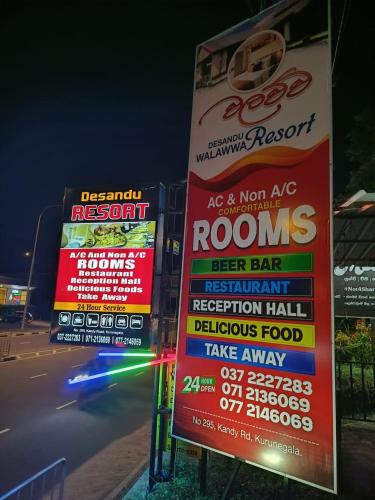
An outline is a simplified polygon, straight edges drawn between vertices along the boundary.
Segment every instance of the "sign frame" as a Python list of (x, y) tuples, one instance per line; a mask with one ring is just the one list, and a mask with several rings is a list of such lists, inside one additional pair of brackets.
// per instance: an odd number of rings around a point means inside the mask
[[(329, 206), (326, 214), (329, 227), (327, 232), (329, 241), (328, 246), (329, 253), (325, 255), (327, 267), (326, 277), (328, 289), (329, 303), (326, 309), (327, 313), (327, 319), (329, 326), (330, 336), (327, 335), (326, 345), (330, 347), (330, 360), (326, 365), (326, 370), (330, 371), (330, 395), (329, 399), (330, 405), (330, 417), (327, 425), (330, 426), (330, 434), (332, 438), (331, 445), (331, 460), (332, 470), (331, 478), (328, 485), (312, 480), (290, 473), (290, 471), (285, 472), (255, 461), (244, 459), (247, 463), (284, 476), (329, 492), (337, 493), (337, 461), (336, 438), (336, 409), (335, 400), (336, 396), (335, 391), (335, 365), (334, 342), (333, 331), (334, 333), (334, 303), (332, 275), (333, 267), (333, 236), (332, 195), (332, 101), (330, 97), (328, 111), (325, 124), (329, 139), (328, 146), (328, 150), (326, 153), (329, 184), (328, 194), (326, 200)], [(194, 106), (196, 106), (196, 101), (194, 101), (191, 131), (191, 139), (189, 169), (190, 175), (187, 190), (184, 243), (183, 261), (182, 265), (183, 273), (181, 282), (180, 307), (180, 315), (182, 308), (183, 312), (179, 319), (179, 333), (177, 343), (177, 378), (178, 376), (178, 369), (182, 370), (182, 365), (179, 366), (179, 356), (185, 361), (187, 354), (184, 349), (186, 339), (189, 333), (186, 329), (186, 324), (187, 319), (186, 310), (186, 304), (189, 300), (188, 292), (183, 292), (184, 274), (188, 279), (195, 278), (209, 279), (209, 275), (198, 276), (191, 271), (187, 266), (186, 261), (191, 262), (189, 259), (193, 259), (191, 249), (187, 249), (187, 237), (192, 230), (189, 226), (192, 222), (190, 205), (189, 204), (189, 191), (192, 190), (196, 194), (195, 188), (201, 180), (197, 174), (197, 166), (198, 156), (200, 162), (210, 161), (216, 158), (211, 152), (207, 152), (206, 157), (202, 152), (201, 156), (197, 155), (196, 143), (197, 145), (197, 130), (194, 136), (194, 127), (197, 126), (194, 122)], [(181, 409), (181, 398), (178, 393), (179, 389), (178, 387), (181, 383), (181, 378), (179, 383), (176, 379), (173, 413), (173, 427), (172, 434), (175, 438), (183, 440), (192, 444), (198, 445), (211, 450), (234, 458), (239, 458), (238, 454), (228, 452), (228, 449), (221, 448), (221, 449), (203, 442), (198, 439), (193, 439), (189, 437), (189, 432), (181, 431), (181, 427), (182, 417), (187, 423), (187, 417)], [(212, 192), (217, 195), (218, 203), (222, 203), (223, 199), (222, 193), (226, 191), (227, 185), (222, 178), (220, 170), (216, 169), (214, 172), (217, 176), (209, 178), (206, 174), (202, 176), (208, 186), (212, 179), (217, 180), (217, 186), (214, 187), (214, 183), (212, 180)], [(216, 134), (216, 137), (224, 136), (224, 128), (223, 124), (226, 120), (230, 121), (234, 114), (238, 112), (240, 104), (238, 107), (232, 94), (232, 109), (228, 106), (222, 116), (222, 120), (220, 132)], [(256, 20), (259, 22), (269, 14), (273, 13), (277, 8), (289, 7), (291, 3), (285, 0), (267, 9), (256, 16)], [(207, 43), (207, 53), (209, 52), (210, 44), (215, 45), (215, 36), (214, 38), (200, 44), (197, 48), (196, 59), (196, 64), (202, 52), (202, 46), (204, 49)], [(327, 71), (331, 64), (331, 58), (330, 54), (331, 44), (330, 32), (328, 32), (327, 40), (328, 52), (326, 55), (327, 63)], [(200, 122), (206, 118), (208, 113), (217, 109), (216, 104), (211, 106), (207, 105), (208, 111), (201, 115)], [(243, 22), (220, 35), (229, 33), (233, 28), (237, 28), (232, 32), (240, 32)], [(197, 239), (201, 244), (203, 250), (210, 250), (206, 252), (211, 258), (212, 249), (204, 248), (202, 240), (198, 235)], [(328, 2), (328, 11), (327, 16), (328, 26), (331, 22), (330, 2)], [(179, 418), (179, 430), (176, 430), (176, 408), (178, 408)], [(200, 228), (201, 234), (207, 235), (206, 227), (202, 224)], [(241, 163), (241, 158), (237, 155), (236, 159), (238, 164), (232, 163), (233, 168)], [(235, 275), (233, 272), (228, 274), (228, 278), (234, 279)], [(192, 434), (198, 436), (202, 436), (202, 432), (198, 431)], [(213, 294), (213, 299), (219, 299), (218, 295)], [(220, 260), (218, 251), (216, 255), (216, 260)], [(202, 253), (199, 253), (198, 260), (202, 258)], [(330, 78), (328, 72), (326, 76), (328, 82)], [(313, 309), (316, 314), (315, 299)], [(192, 377), (198, 372), (193, 370)], [(311, 116), (311, 125), (315, 117)], [(255, 277), (266, 277), (266, 275), (259, 275)], [(199, 297), (208, 297), (201, 294)], [(186, 424), (185, 430), (188, 429), (188, 424)], [(219, 103), (225, 102), (223, 98)], [(206, 411), (202, 411), (202, 417)], [(205, 131), (201, 132), (204, 136)], [(300, 2), (300, 4), (309, 2)], [(204, 140), (207, 140), (207, 134)], [(219, 238), (216, 240), (220, 243)], [(213, 140), (210, 144), (214, 144)], [(252, 274), (248, 277), (252, 278)], [(239, 365), (231, 365), (239, 367)]]
[[(154, 343), (155, 329), (153, 315), (157, 314), (159, 305), (160, 269), (162, 258), (164, 235), (165, 186), (161, 183), (133, 183), (121, 187), (111, 185), (92, 187), (65, 188), (62, 236), (50, 333), (50, 343), (136, 350), (150, 349)], [(77, 294), (81, 287), (71, 285), (82, 282), (82, 278), (76, 278), (79, 266), (86, 269), (87, 283), (101, 283), (95, 289), (95, 294)], [(73, 319), (81, 314), (82, 327), (73, 325)], [(66, 327), (60, 320), (61, 315), (69, 316)], [(103, 316), (110, 317), (111, 322), (105, 325)], [(88, 321), (93, 316), (96, 322), (89, 326)], [(94, 234), (95, 246), (91, 245)], [(127, 295), (120, 294), (122, 288)], [(116, 296), (114, 284), (118, 291)]]

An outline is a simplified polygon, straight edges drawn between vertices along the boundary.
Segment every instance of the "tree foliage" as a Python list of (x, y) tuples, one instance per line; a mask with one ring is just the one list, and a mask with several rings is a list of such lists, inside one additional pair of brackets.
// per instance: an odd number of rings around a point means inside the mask
[(364, 320), (359, 319), (355, 322), (354, 331), (344, 331), (341, 329), (336, 330), (335, 341), (336, 356), (338, 361), (342, 361), (346, 362), (350, 361), (366, 363), (369, 363), (373, 361), (373, 355), (372, 342), (369, 327)]
[(347, 137), (347, 145), (345, 154), (352, 166), (349, 182), (347, 186), (347, 194), (351, 195), (361, 189), (365, 189), (368, 192), (375, 192), (375, 105), (368, 105), (357, 115), (355, 116), (353, 126)]

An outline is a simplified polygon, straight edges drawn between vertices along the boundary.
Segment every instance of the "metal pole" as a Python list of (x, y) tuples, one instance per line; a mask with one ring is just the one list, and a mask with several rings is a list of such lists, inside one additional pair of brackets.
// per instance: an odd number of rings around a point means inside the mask
[(51, 491), (51, 495), (50, 500), (53, 500), (54, 496), (54, 492), (56, 485), (55, 483), (56, 479), (56, 466), (53, 470), (53, 475)]
[(364, 371), (364, 367), (365, 365), (362, 361), (361, 366), (361, 375), (362, 395), (362, 399), (363, 413), (364, 419), (366, 422), (367, 418), (367, 410), (366, 405), (367, 407), (366, 394), (366, 389)]
[(32, 259), (30, 268), (27, 287), (25, 304), (23, 312), (21, 327), (23, 330), (25, 327), (27, 310), (28, 310), (30, 299), (30, 291), (35, 261), (35, 258), (40, 226), (42, 217), (48, 209), (53, 208), (62, 207), (62, 205), (49, 205), (43, 209), (39, 216), (37, 226), (34, 244), (32, 255)]
[(175, 472), (176, 449), (176, 438), (171, 437), (171, 447), (170, 458), (169, 471), (170, 479), (173, 480)]
[(159, 426), (158, 445), (157, 444), (158, 451), (157, 470), (157, 474), (160, 479), (163, 475), (163, 459), (165, 427), (166, 423), (166, 410), (169, 411), (166, 407), (165, 394), (166, 372), (166, 367), (162, 364), (160, 365), (161, 391), (158, 411), (159, 415)]
[(284, 475), (283, 480), (283, 492), (282, 497), (283, 495), (283, 500), (289, 500), (290, 496), (290, 481), (288, 477)]
[(151, 440), (150, 456), (149, 471), (149, 486), (148, 490), (150, 493), (156, 481), (155, 478), (155, 468), (156, 446), (156, 433), (158, 414), (158, 406), (159, 384), (159, 367), (155, 365), (154, 370), (154, 379), (153, 394), (152, 417)]
[(64, 461), (62, 464), (61, 476), (60, 481), (60, 487), (59, 500), (63, 500), (64, 496), (64, 486), (65, 476), (66, 462), (64, 459)]
[(207, 491), (207, 464), (208, 452), (206, 448), (202, 448), (202, 454), (201, 458), (199, 462), (199, 476), (200, 494), (205, 496)]
[(240, 468), (242, 464), (241, 460), (240, 462), (238, 459), (236, 464), (236, 460), (234, 460), (234, 467), (228, 480), (221, 497), (221, 500), (227, 500), (229, 497), (230, 491), (239, 471)]
[(341, 498), (342, 478), (342, 461), (341, 459), (342, 455), (341, 450), (342, 452), (342, 430), (341, 426), (342, 410), (342, 398), (341, 389), (336, 389), (336, 452), (337, 474), (337, 490), (338, 498)]

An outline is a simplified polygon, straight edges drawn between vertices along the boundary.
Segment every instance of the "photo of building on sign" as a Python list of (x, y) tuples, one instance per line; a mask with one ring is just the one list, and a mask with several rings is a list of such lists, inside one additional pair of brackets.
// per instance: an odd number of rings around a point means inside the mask
[(242, 24), (231, 30), (209, 40), (200, 45), (197, 51), (195, 89), (215, 86), (227, 79), (235, 91), (246, 91), (256, 88), (266, 82), (277, 72), (286, 52), (302, 45), (306, 46), (324, 36), (326, 29), (324, 25), (322, 16), (315, 16), (309, 26), (303, 24), (307, 31), (301, 32), (301, 22), (307, 2), (295, 2), (278, 15), (270, 14), (264, 16), (257, 26), (258, 32), (249, 37)]
[(254, 89), (268, 80), (278, 68), (284, 54), (284, 39), (275, 31), (265, 31), (251, 37), (242, 44), (233, 56), (228, 69), (228, 82), (234, 89), (240, 91)]

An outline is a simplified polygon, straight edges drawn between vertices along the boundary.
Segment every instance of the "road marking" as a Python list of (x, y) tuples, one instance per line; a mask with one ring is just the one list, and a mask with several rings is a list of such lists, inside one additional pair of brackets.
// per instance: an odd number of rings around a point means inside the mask
[(42, 374), (33, 375), (35, 376), (31, 376), (28, 378), (32, 379), (48, 375), (48, 373), (40, 373)]
[(81, 364), (72, 365), (72, 368), (76, 368), (77, 367), (83, 366), (83, 363), (79, 363)]
[(117, 385), (119, 384), (117, 383), (112, 383), (114, 384), (110, 384), (108, 387), (108, 389)]
[(136, 377), (143, 374), (144, 373), (146, 372), (144, 371), (138, 373), (134, 376)]
[(7, 428), (0, 430), (0, 434), (3, 434), (11, 430), (10, 428)]
[(9, 337), (24, 336), (28, 336), (36, 334), (48, 334), (49, 332), (50, 331), (40, 332), (41, 331), (37, 332), (26, 331), (22, 333), (18, 333), (13, 330), (3, 331), (0, 333), (0, 337)]
[(30, 344), (33, 342), (29, 341), (24, 341), (26, 342), (20, 342), (20, 345), (26, 344)]
[(56, 410), (59, 410), (63, 408), (73, 404), (77, 402), (77, 400), (74, 400), (58, 407), (56, 407)]
[(44, 349), (46, 350), (42, 350), (37, 353), (37, 355), (41, 356), (48, 355), (52, 354), (58, 350), (48, 349)]

